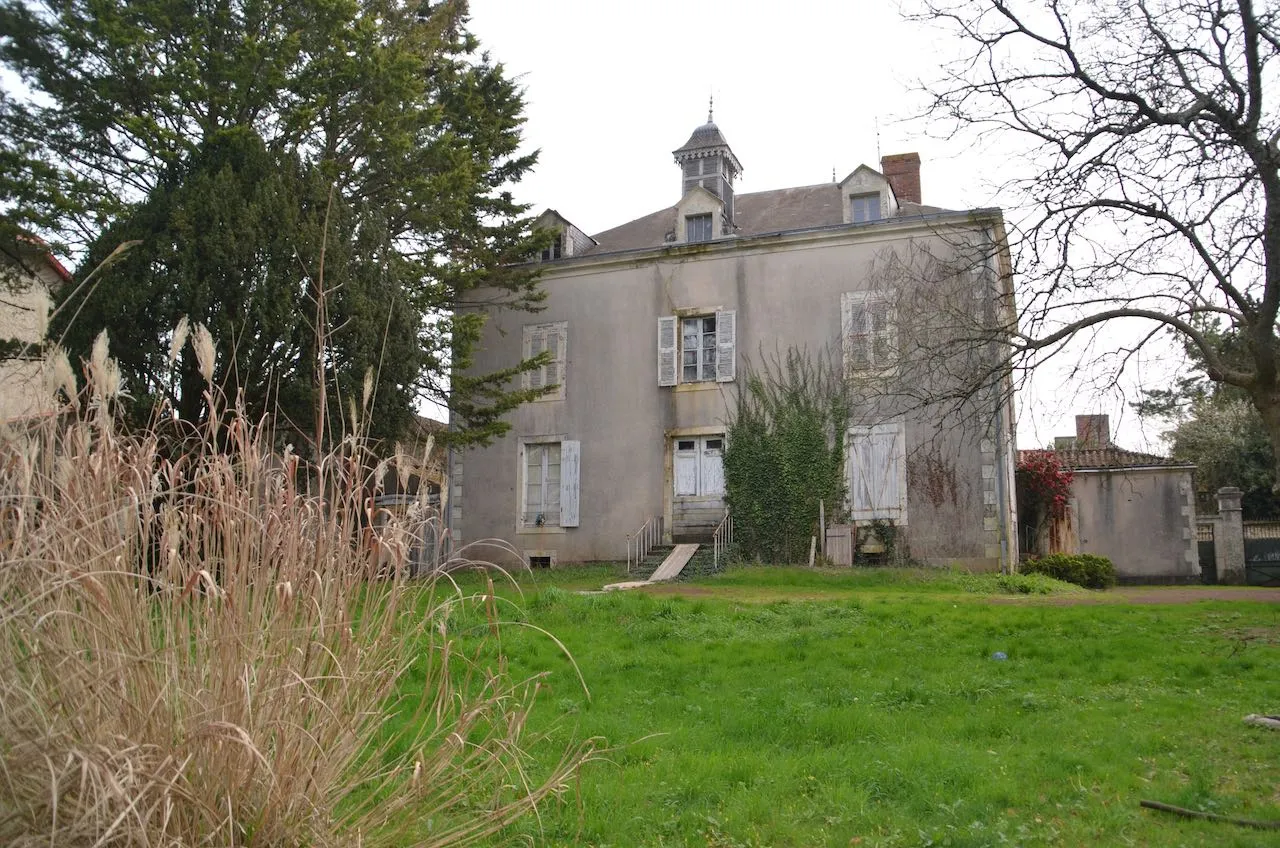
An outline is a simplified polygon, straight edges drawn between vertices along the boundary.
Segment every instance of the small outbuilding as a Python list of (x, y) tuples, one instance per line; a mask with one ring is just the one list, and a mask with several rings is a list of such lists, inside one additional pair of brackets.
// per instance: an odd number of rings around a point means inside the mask
[(1123, 449), (1111, 442), (1108, 415), (1080, 415), (1076, 417), (1076, 436), (1056, 438), (1053, 451), (1019, 451), (1020, 467), (1037, 454), (1049, 454), (1071, 478), (1069, 503), (1058, 515), (1030, 503), (1019, 486), (1020, 537), (1023, 555), (1042, 555), (1052, 553), (1090, 553), (1111, 558), (1122, 583), (1183, 583), (1200, 581), (1196, 536), (1195, 493), (1192, 478), (1194, 465), (1156, 455)]

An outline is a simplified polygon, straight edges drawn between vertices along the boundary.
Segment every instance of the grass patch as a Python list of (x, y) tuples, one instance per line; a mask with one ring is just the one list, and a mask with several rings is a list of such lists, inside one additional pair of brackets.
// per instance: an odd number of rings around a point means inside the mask
[(1280, 734), (1245, 726), (1240, 717), (1280, 706), (1280, 644), (1257, 634), (1280, 634), (1280, 608), (1260, 603), (1214, 601), (1178, 606), (988, 604), (980, 593), (1009, 591), (998, 576), (935, 571), (744, 568), (680, 587), (698, 596), (656, 595), (651, 591), (579, 596), (569, 570), (532, 575), (516, 618), (556, 633), (571, 653), (591, 690), (589, 698), (557, 645), (529, 628), (506, 628), (501, 643), (515, 675), (550, 668), (549, 690), (529, 718), (532, 731), (549, 731), (553, 741), (600, 735), (616, 746), (610, 763), (589, 764), (573, 792), (512, 832), (551, 845), (1053, 845), (1116, 844), (1248, 846), (1274, 844), (1274, 835), (1139, 810), (1140, 797), (1250, 818), (1280, 819)]

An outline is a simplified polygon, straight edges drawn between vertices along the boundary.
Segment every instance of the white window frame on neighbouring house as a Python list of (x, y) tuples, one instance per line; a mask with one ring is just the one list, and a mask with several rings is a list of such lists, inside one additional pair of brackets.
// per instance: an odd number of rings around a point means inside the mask
[(658, 319), (658, 366), (660, 386), (674, 386), (681, 384), (734, 381), (736, 374), (736, 310), (710, 310), (678, 316), (665, 316)]
[(896, 371), (899, 352), (897, 314), (889, 293), (881, 291), (843, 292), (841, 300), (841, 332), (844, 369), (846, 378), (862, 375), (889, 375)]
[(881, 198), (880, 193), (850, 194), (850, 222), (859, 223), (881, 220)]
[(725, 492), (724, 485), (723, 460), (725, 438), (723, 434), (699, 436), (689, 435), (674, 437), (672, 443), (673, 471), (673, 493), (676, 498), (707, 497), (723, 497)]
[(907, 524), (906, 432), (903, 422), (892, 422), (877, 425), (849, 427), (846, 434), (845, 450), (846, 454), (845, 471), (849, 492), (850, 517), (855, 521), (887, 520), (899, 525)]
[(527, 390), (553, 386), (557, 387), (543, 395), (537, 400), (563, 400), (565, 396), (565, 384), (567, 357), (567, 322), (551, 322), (523, 326), (522, 358), (528, 360), (545, 350), (551, 351), (551, 361), (545, 365), (522, 374), (522, 388)]
[(518, 526), (525, 530), (536, 530), (579, 526), (580, 441), (541, 436), (520, 439), (518, 476), (520, 492)]

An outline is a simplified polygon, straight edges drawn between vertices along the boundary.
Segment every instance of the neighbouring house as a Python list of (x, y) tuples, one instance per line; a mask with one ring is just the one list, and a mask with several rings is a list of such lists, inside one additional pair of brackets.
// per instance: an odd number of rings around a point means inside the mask
[(56, 408), (53, 392), (47, 387), (44, 364), (45, 336), (54, 297), (61, 286), (70, 281), (70, 274), (37, 238), (24, 236), (0, 250), (0, 421), (11, 421), (51, 412)]
[(1020, 462), (1037, 453), (1050, 453), (1072, 474), (1070, 503), (1058, 519), (1027, 502), (1025, 492), (1019, 488), (1022, 550), (1023, 554), (1086, 553), (1105, 556), (1112, 560), (1122, 582), (1199, 582), (1200, 574), (1197, 546), (1193, 465), (1160, 456), (1123, 449), (1111, 441), (1108, 415), (1077, 415), (1075, 436), (1056, 437), (1053, 451), (1019, 451)]
[[(740, 194), (735, 187), (744, 168), (711, 116), (674, 152), (673, 205), (589, 237), (556, 211), (539, 219), (558, 236), (541, 257), (546, 309), (536, 314), (491, 307), (474, 367), (477, 374), (506, 368), (546, 350), (551, 362), (523, 377), (523, 386), (555, 388), (510, 414), (511, 432), (487, 447), (454, 452), (451, 457), (449, 522), (456, 544), (501, 539), (536, 565), (622, 558), (630, 535), (648, 521), (660, 522), (668, 541), (707, 541), (726, 514), (723, 456), (729, 402), (753, 358), (795, 348), (836, 359), (857, 398), (846, 434), (849, 502), (828, 507), (828, 515), (855, 522), (890, 521), (915, 559), (997, 569), (1016, 556), (1011, 387), (990, 343), (981, 347), (941, 344), (959, 316), (1006, 323), (1012, 314), (1011, 273), (1002, 215), (998, 209), (952, 211), (922, 204), (918, 154), (885, 155), (878, 171), (863, 164), (840, 181)], [(985, 375), (977, 389), (960, 392), (958, 387), (975, 372)]]

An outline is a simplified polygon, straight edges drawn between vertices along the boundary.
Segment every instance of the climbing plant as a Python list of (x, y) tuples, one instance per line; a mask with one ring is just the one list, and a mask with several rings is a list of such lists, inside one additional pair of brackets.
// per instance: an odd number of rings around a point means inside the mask
[(819, 503), (824, 502), (829, 517), (843, 509), (845, 495), (843, 435), (849, 422), (850, 399), (847, 386), (829, 355), (814, 356), (795, 348), (745, 364), (726, 424), (727, 443), (724, 456), (726, 497), (733, 516), (736, 542), (744, 555), (771, 563), (793, 563), (807, 560), (810, 540), (818, 531)]
[(1063, 467), (1053, 451), (1026, 451), (1017, 464), (1016, 477), (1020, 498), (1019, 506), (1023, 509), (1032, 509), (1044, 515), (1060, 520), (1065, 516), (1071, 495), (1072, 471)]

